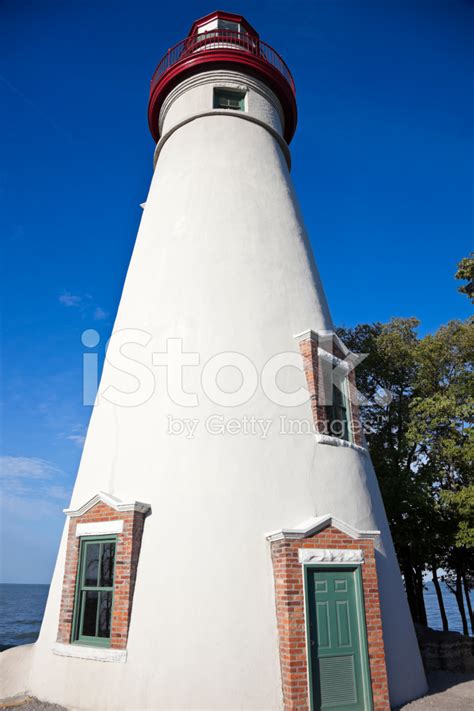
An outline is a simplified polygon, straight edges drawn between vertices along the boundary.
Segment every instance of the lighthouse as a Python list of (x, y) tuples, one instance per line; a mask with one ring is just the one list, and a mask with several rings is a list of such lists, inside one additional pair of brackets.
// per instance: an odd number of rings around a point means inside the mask
[(241, 15), (217, 11), (194, 22), (187, 36), (166, 52), (152, 79), (148, 115), (150, 131), (156, 143), (153, 176), (124, 287), (72, 497), (65, 514), (65, 524), (40, 636), (36, 644), (2, 653), (3, 696), (24, 692), (83, 711), (333, 709), (382, 711), (423, 694), (426, 689), (424, 673), (383, 504), (361, 426), (355, 376), (357, 359), (336, 335), (292, 183), (290, 145), (297, 123), (295, 83), (284, 60)]

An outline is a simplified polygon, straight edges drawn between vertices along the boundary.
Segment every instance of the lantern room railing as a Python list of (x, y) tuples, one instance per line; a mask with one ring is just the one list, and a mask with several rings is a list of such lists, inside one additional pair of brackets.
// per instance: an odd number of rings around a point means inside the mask
[(290, 71), (281, 56), (269, 45), (253, 35), (245, 33), (219, 29), (192, 35), (185, 38), (169, 49), (158, 65), (151, 82), (151, 93), (166, 72), (182, 60), (189, 59), (193, 55), (203, 51), (210, 52), (220, 50), (239, 50), (253, 55), (275, 68), (287, 80), (294, 94), (295, 90), (294, 81)]

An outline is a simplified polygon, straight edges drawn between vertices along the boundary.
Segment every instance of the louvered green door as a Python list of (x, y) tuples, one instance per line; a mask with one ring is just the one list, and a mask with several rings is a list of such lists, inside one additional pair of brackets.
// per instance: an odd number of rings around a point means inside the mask
[(365, 631), (361, 626), (362, 611), (360, 603), (357, 598), (359, 572), (355, 569), (311, 568), (307, 568), (307, 595), (312, 694), (312, 703), (314, 711), (324, 710), (367, 711), (371, 708), (370, 697), (367, 687), (367, 659), (364, 653)]

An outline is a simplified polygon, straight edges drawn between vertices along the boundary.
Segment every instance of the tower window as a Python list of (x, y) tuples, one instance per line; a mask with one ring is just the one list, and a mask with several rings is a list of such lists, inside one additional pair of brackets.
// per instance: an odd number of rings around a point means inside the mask
[(213, 107), (216, 109), (245, 110), (245, 92), (236, 90), (223, 88), (214, 88), (214, 96)]
[(109, 646), (111, 634), (111, 623), (114, 586), (116, 538), (110, 537), (81, 539), (80, 558), (77, 581), (74, 615), (73, 641), (83, 643), (104, 646)]
[(325, 406), (327, 434), (349, 441), (350, 440), (349, 429), (349, 421), (348, 402), (345, 390), (346, 382), (344, 380), (336, 384), (332, 385), (332, 404)]
[(237, 22), (220, 19), (218, 19), (218, 25), (217, 23), (218, 29), (219, 29), (237, 32), (241, 32), (241, 27), (239, 23)]

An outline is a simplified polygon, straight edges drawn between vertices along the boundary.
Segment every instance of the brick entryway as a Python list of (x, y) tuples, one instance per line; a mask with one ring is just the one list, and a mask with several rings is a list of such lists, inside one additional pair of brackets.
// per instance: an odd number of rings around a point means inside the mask
[(368, 662), (368, 687), (374, 711), (390, 711), (375, 554), (374, 541), (378, 532), (360, 532), (328, 515), (314, 520), (314, 524), (305, 531), (282, 531), (269, 535), (274, 572), (277, 617), (284, 706), (285, 711), (309, 711), (311, 694), (308, 664), (308, 645), (305, 609), (304, 566), (323, 566), (341, 564), (350, 569), (359, 566), (363, 601), (363, 622), (366, 639), (366, 658)]

